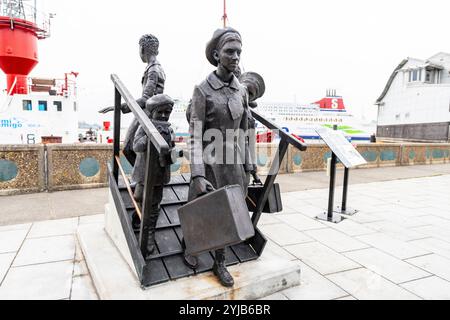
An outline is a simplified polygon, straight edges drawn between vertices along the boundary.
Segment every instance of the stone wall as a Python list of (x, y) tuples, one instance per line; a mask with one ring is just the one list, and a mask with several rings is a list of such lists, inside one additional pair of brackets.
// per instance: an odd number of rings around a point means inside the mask
[(20, 146), (0, 145), (0, 195), (6, 195), (20, 193), (30, 193), (45, 191), (45, 155), (44, 157), (45, 150), (43, 146)]
[[(44, 146), (0, 146), (0, 195), (46, 191), (53, 191), (102, 187), (107, 186), (107, 164), (112, 161), (112, 145), (66, 145), (56, 144)], [(434, 164), (450, 163), (450, 144), (365, 144), (356, 146), (358, 150), (369, 163), (359, 168), (369, 168), (395, 166)], [(309, 145), (307, 152), (301, 152), (292, 147), (289, 148), (286, 157), (280, 167), (280, 174), (326, 170), (328, 159), (332, 156), (329, 148), (323, 145)], [(257, 161), (259, 174), (264, 175), (268, 173), (279, 146), (272, 144), (257, 144)], [(190, 169), (189, 162), (186, 158), (181, 158), (172, 168), (172, 174), (189, 173)], [(122, 164), (127, 174), (131, 173), (132, 168), (122, 156)], [(185, 149), (185, 145), (178, 146)]]
[(52, 145), (47, 145), (48, 171), (48, 191), (55, 191), (85, 188), (106, 187), (108, 182), (107, 179), (107, 164), (112, 161), (113, 150), (111, 145), (67, 145), (56, 144)]

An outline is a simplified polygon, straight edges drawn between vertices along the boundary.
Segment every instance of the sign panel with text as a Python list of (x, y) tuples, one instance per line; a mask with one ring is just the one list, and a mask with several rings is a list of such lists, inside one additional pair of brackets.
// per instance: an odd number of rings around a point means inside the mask
[(316, 131), (324, 141), (328, 145), (332, 151), (336, 155), (346, 168), (351, 168), (362, 165), (367, 164), (366, 160), (365, 160), (352, 144), (346, 139), (342, 132), (328, 129), (329, 128), (316, 128)]

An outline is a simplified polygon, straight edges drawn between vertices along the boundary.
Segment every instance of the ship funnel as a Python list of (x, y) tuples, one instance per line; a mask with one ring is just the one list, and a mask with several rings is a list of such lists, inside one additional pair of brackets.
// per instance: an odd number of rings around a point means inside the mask
[(0, 2), (0, 68), (6, 74), (7, 80), (7, 92), (11, 95), (28, 93), (28, 83), (27, 78), (30, 73), (38, 63), (38, 59), (37, 40), (49, 37), (49, 27), (50, 23), (48, 17), (38, 13), (35, 7), (24, 4), (22, 0), (4, 0)]

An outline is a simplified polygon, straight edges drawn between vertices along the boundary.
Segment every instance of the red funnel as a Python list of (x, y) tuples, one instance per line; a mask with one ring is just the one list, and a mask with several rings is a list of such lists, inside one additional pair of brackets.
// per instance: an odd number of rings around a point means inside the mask
[(7, 76), (7, 91), (13, 94), (28, 94), (27, 76), (38, 63), (36, 24), (21, 19), (6, 17), (0, 17), (0, 68), (4, 71)]

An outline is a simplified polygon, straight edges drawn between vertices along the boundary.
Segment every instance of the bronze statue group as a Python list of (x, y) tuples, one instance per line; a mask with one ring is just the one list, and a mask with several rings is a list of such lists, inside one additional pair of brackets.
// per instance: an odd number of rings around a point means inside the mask
[[(216, 69), (200, 84), (196, 86), (186, 116), (189, 123), (190, 138), (188, 143), (191, 166), (191, 179), (188, 202), (228, 185), (240, 185), (245, 196), (252, 175), (257, 182), (256, 165), (249, 146), (252, 135), (243, 134), (256, 127), (249, 108), (257, 107), (255, 101), (265, 93), (265, 85), (263, 79), (257, 74), (252, 72), (240, 74), (240, 59), (242, 48), (242, 38), (238, 31), (230, 28), (216, 30), (206, 48), (206, 58)], [(159, 41), (154, 35), (145, 35), (139, 41), (140, 55), (143, 62), (147, 64), (142, 80), (143, 90), (142, 97), (137, 100), (138, 105), (142, 108), (171, 148), (175, 147), (175, 137), (169, 121), (175, 100), (164, 94), (165, 74), (157, 59), (159, 51)], [(133, 167), (132, 181), (135, 186), (134, 197), (138, 203), (142, 203), (143, 196), (148, 138), (135, 118), (128, 130), (123, 151), (124, 155)], [(160, 172), (156, 172), (158, 182), (154, 188), (150, 221), (150, 233), (148, 248), (150, 254), (156, 250), (155, 234), (163, 193), (164, 185), (170, 182), (170, 164), (166, 163)], [(215, 251), (213, 271), (223, 286), (230, 287), (234, 286), (234, 281), (225, 264), (226, 247)], [(222, 152), (215, 151), (205, 158), (205, 150), (211, 149), (217, 141), (203, 138), (208, 129), (217, 131), (225, 138), (231, 131), (237, 139), (238, 143), (225, 142), (221, 144)], [(185, 263), (194, 270), (198, 267), (197, 257), (185, 255)], [(134, 228), (139, 228), (139, 219), (136, 215), (133, 220)], [(125, 103), (121, 108), (123, 113), (131, 113), (128, 107)], [(113, 111), (112, 107), (99, 111), (103, 113)]]

